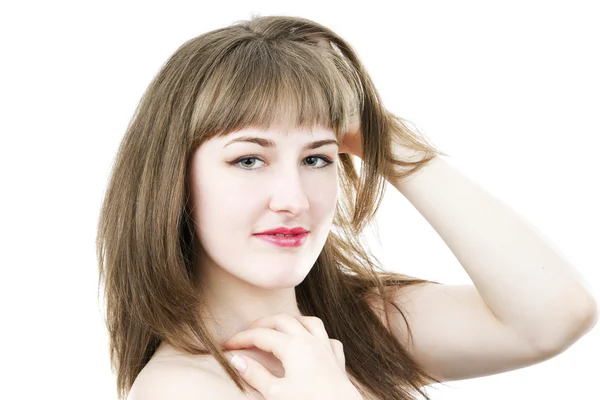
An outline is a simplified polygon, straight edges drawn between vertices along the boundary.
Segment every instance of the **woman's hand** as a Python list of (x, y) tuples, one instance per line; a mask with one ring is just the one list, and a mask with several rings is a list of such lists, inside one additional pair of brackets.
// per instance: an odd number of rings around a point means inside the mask
[(285, 370), (285, 376), (281, 378), (275, 377), (260, 363), (249, 357), (244, 357), (248, 366), (241, 374), (248, 383), (262, 394), (266, 400), (338, 400), (360, 399), (360, 394), (347, 377), (345, 369), (345, 360), (342, 343), (337, 340), (329, 338), (321, 320), (315, 317), (296, 317), (282, 313), (257, 319), (247, 329), (236, 334), (224, 342), (224, 347), (230, 350), (254, 347), (271, 353), (280, 360)]
[(345, 135), (339, 147), (338, 153), (348, 153), (355, 156), (362, 158), (362, 141), (360, 125), (360, 116), (355, 116), (351, 125)]

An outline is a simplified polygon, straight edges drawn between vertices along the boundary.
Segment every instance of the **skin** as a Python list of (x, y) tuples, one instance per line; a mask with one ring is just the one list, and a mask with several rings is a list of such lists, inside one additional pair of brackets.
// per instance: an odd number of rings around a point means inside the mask
[[(259, 392), (269, 392), (276, 379), (285, 377), (285, 387), (296, 393), (300, 387), (331, 399), (338, 397), (348, 399), (360, 397), (346, 376), (342, 344), (328, 338), (321, 322), (317, 318), (302, 316), (297, 306), (294, 288), (304, 280), (323, 248), (332, 224), (338, 196), (338, 153), (343, 152), (338, 146), (334, 132), (327, 129), (295, 130), (285, 135), (275, 128), (264, 131), (250, 127), (203, 143), (194, 153), (190, 168), (190, 195), (194, 206), (192, 212), (202, 251), (197, 265), (199, 285), (207, 300), (212, 315), (205, 317), (208, 327), (225, 348), (236, 350), (225, 352), (230, 356), (236, 354), (244, 356), (250, 365), (244, 376), (251, 385), (260, 390), (250, 394), (247, 398), (260, 399), (277, 397), (263, 397)], [(160, 398), (161, 392), (155, 389), (178, 387), (178, 397), (186, 394), (194, 399), (200, 389), (205, 395), (208, 389), (228, 398), (242, 398), (213, 357), (190, 357), (163, 342), (137, 381), (150, 384), (139, 383), (131, 393), (145, 393), (144, 388), (154, 387), (148, 395)], [(257, 238), (253, 234), (282, 226), (306, 228), (310, 232), (305, 243), (297, 248), (280, 248)], [(270, 328), (270, 334), (295, 336), (296, 347), (291, 348), (283, 337), (278, 350), (270, 348), (277, 341), (271, 340), (261, 344), (264, 333), (251, 328)], [(327, 383), (323, 388), (303, 386), (305, 372), (293, 374), (294, 368), (302, 370), (307, 363), (313, 365), (314, 381), (324, 378)], [(274, 147), (265, 147), (256, 143), (235, 141), (243, 136), (273, 140)], [(307, 145), (317, 141), (333, 141), (310, 150)], [(170, 382), (165, 387), (151, 383), (166, 379)], [(214, 374), (223, 378), (215, 382)], [(286, 354), (296, 349), (299, 354)], [(194, 379), (185, 378), (191, 372)]]
[[(396, 289), (392, 296), (408, 317), (414, 340), (409, 342), (404, 316), (386, 307), (390, 331), (426, 371), (442, 381), (467, 379), (509, 371), (538, 363), (559, 354), (594, 326), (598, 318), (597, 304), (569, 264), (550, 246), (545, 238), (531, 230), (529, 224), (438, 157), (409, 180), (390, 182), (421, 212), (449, 246), (473, 281), (475, 285), (421, 285), (417, 287)], [(360, 130), (356, 122), (339, 147), (332, 145), (311, 151), (302, 149), (310, 140), (334, 139), (333, 131), (319, 130), (312, 133), (297, 131), (285, 137), (274, 130), (263, 132), (246, 130), (204, 143), (194, 156), (192, 175), (194, 216), (202, 244), (206, 251), (199, 266), (203, 283), (214, 315), (212, 327), (235, 353), (249, 356), (249, 371), (262, 364), (276, 377), (284, 376), (281, 362), (267, 351), (273, 350), (300, 366), (304, 363), (321, 366), (329, 374), (337, 368), (331, 361), (331, 368), (299, 358), (310, 356), (313, 351), (303, 351), (292, 357), (293, 348), (304, 348), (315, 332), (305, 326), (307, 316), (300, 316), (293, 288), (304, 279), (322, 248), (332, 221), (337, 195), (337, 168), (331, 166), (316, 170), (304, 164), (306, 157), (322, 154), (334, 159), (339, 151), (362, 157)], [(210, 389), (221, 398), (277, 399), (257, 392), (243, 398), (226, 378), (217, 383), (213, 374), (221, 369), (209, 358), (203, 373), (198, 373), (199, 362), (163, 365), (154, 358), (154, 366), (143, 370), (130, 400), (172, 398), (171, 388), (177, 388), (177, 398), (196, 398)], [(252, 237), (252, 233), (281, 226), (301, 226), (312, 231), (306, 244), (296, 250), (272, 248)], [(265, 149), (255, 144), (236, 144), (223, 148), (227, 141), (249, 133), (274, 140), (277, 147)], [(295, 336), (295, 346), (278, 345), (268, 338), (278, 332)], [(254, 371), (250, 384), (268, 394), (271, 380), (266, 374), (260, 379)], [(245, 162), (256, 170), (247, 171), (229, 161), (258, 155), (264, 163)], [(404, 160), (413, 153), (396, 145), (392, 151)], [(286, 374), (291, 387), (306, 387), (303, 380)], [(306, 332), (291, 326), (290, 315), (306, 327)], [(162, 344), (157, 353), (167, 356), (177, 354)], [(356, 393), (345, 392), (341, 398), (351, 399)], [(487, 246), (481, 252), (474, 242)], [(528, 239), (515, 241), (515, 237)]]
[[(246, 328), (257, 319), (282, 312), (294, 316), (301, 316), (296, 303), (294, 287), (302, 282), (312, 267), (323, 247), (332, 224), (338, 193), (337, 157), (339, 148), (335, 142), (315, 149), (305, 149), (306, 145), (315, 141), (336, 139), (333, 131), (325, 129), (307, 130), (296, 130), (284, 135), (275, 128), (264, 131), (250, 127), (203, 143), (194, 154), (191, 167), (191, 197), (194, 205), (193, 216), (203, 252), (198, 267), (200, 284), (205, 293), (213, 315), (209, 327), (223, 341)], [(289, 227), (302, 227), (310, 231), (306, 242), (298, 248), (280, 248), (257, 238), (253, 234), (282, 226)], [(272, 149), (255, 143), (230, 141), (249, 136), (273, 140), (275, 145)], [(323, 156), (334, 162), (328, 164), (318, 156)]]

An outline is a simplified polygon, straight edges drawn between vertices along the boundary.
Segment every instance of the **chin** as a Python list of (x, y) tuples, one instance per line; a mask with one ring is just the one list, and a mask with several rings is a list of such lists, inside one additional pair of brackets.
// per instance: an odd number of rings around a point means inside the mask
[(285, 259), (278, 262), (259, 263), (253, 267), (245, 271), (252, 271), (252, 276), (248, 277), (247, 281), (257, 286), (272, 289), (283, 289), (295, 287), (303, 281), (311, 270), (314, 263), (308, 264), (304, 263), (300, 264), (285, 262)]

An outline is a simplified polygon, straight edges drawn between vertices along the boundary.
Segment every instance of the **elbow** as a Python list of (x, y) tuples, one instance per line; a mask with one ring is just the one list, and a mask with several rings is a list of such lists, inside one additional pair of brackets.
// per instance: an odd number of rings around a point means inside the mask
[(599, 318), (600, 313), (597, 300), (589, 293), (589, 298), (584, 309), (583, 318), (583, 325), (584, 331), (582, 334), (582, 336), (592, 330), (595, 326)]
[(559, 321), (557, 321), (551, 332), (546, 332), (535, 341), (537, 349), (546, 357), (551, 357), (562, 353), (594, 328), (599, 318), (599, 314), (598, 301), (588, 292), (585, 293), (581, 300), (573, 304), (568, 313), (563, 313), (564, 317)]

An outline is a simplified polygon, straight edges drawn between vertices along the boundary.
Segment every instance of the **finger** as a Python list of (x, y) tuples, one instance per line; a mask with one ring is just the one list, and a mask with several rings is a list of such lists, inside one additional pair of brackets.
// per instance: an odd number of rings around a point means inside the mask
[(309, 333), (318, 338), (325, 340), (329, 340), (329, 336), (326, 330), (323, 322), (320, 318), (312, 316), (299, 316), (295, 317), (304, 327)]
[(341, 341), (334, 339), (329, 339), (331, 346), (333, 352), (338, 362), (338, 364), (342, 370), (345, 370), (345, 356), (343, 348), (343, 345)]
[(258, 327), (268, 328), (292, 335), (303, 335), (310, 334), (322, 340), (328, 340), (329, 338), (323, 323), (322, 320), (317, 317), (311, 316), (296, 316), (294, 317), (285, 313), (276, 314), (263, 317), (256, 320), (248, 327), (250, 329)]
[[(250, 324), (247, 329), (260, 328), (266, 328), (273, 329), (286, 334), (298, 336), (305, 336), (312, 333), (298, 318), (285, 313), (277, 313), (279, 314), (270, 315), (257, 319)], [(312, 328), (314, 331), (314, 326)]]
[(224, 342), (223, 346), (228, 349), (240, 349), (254, 347), (273, 354), (284, 363), (285, 356), (283, 353), (288, 345), (290, 336), (284, 333), (268, 328), (254, 328), (252, 329), (242, 331), (234, 335)]
[(332, 50), (332, 46), (330, 41), (325, 37), (322, 35), (318, 34), (316, 35), (311, 36), (313, 37), (309, 37), (309, 40), (318, 45), (318, 46), (328, 50)]
[[(282, 378), (278, 378), (273, 375), (260, 363), (251, 357), (245, 356), (243, 357), (239, 355), (233, 354), (229, 361), (236, 368), (247, 383), (262, 394), (268, 393), (270, 388), (278, 384), (278, 381)], [(242, 364), (246, 364), (243, 370), (237, 369), (236, 364), (242, 360), (243, 360)], [(233, 357), (239, 358), (237, 362)]]

